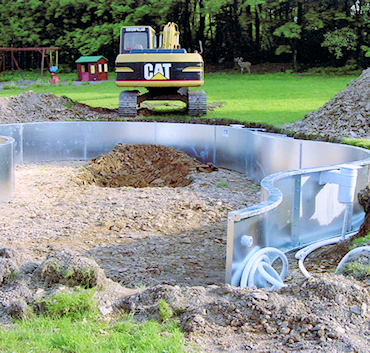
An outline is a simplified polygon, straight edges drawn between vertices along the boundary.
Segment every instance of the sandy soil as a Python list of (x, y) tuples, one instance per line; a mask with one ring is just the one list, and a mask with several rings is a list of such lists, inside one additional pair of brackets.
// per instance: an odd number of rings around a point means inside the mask
[(2, 234), (1, 246), (19, 249), (33, 257), (38, 262), (54, 251), (63, 249), (73, 251), (93, 257), (105, 271), (107, 276), (128, 287), (150, 286), (161, 283), (192, 285), (219, 284), (224, 282), (225, 251), (226, 241), (226, 215), (229, 210), (246, 207), (258, 202), (260, 197), (260, 188), (239, 173), (222, 170), (210, 173), (195, 172), (191, 174), (193, 183), (185, 187), (155, 187), (135, 188), (131, 187), (105, 188), (94, 185), (79, 185), (81, 176), (86, 170), (83, 166), (88, 163), (81, 161), (20, 165), (16, 167), (16, 196), (10, 203), (0, 205), (0, 230)]

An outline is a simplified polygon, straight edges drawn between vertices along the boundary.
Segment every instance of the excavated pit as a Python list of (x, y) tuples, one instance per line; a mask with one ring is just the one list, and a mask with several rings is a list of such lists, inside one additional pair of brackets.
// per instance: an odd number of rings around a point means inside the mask
[[(130, 312), (139, 320), (158, 316), (157, 305), (159, 298), (164, 298), (176, 314), (188, 340), (199, 344), (203, 352), (227, 352), (297, 352), (367, 352), (370, 340), (370, 295), (368, 278), (333, 275), (335, 265), (329, 249), (321, 249), (319, 253), (313, 253), (306, 261), (307, 268), (315, 275), (307, 280), (297, 270), (289, 273), (290, 286), (279, 291), (234, 288), (223, 284), (226, 244), (226, 217), (228, 210), (250, 206), (259, 200), (259, 188), (240, 174), (221, 169), (210, 173), (201, 173), (194, 168), (184, 179), (193, 180), (189, 185), (176, 187), (153, 185), (157, 175), (147, 178), (152, 186), (137, 187), (127, 186), (101, 187), (93, 183), (93, 173), (85, 174), (98, 159), (90, 164), (85, 162), (54, 162), (16, 166), (16, 195), (13, 201), (0, 207), (1, 248), (0, 257), (0, 318), (3, 323), (26, 314), (26, 307), (41, 296), (47, 296), (77, 281), (73, 278), (67, 281), (65, 275), (73, 265), (79, 277), (84, 271), (77, 269), (88, 265), (95, 269), (91, 274), (99, 289), (97, 296), (101, 312), (108, 317), (116, 309)], [(358, 82), (354, 82), (321, 109), (289, 128), (298, 133), (328, 136), (335, 130), (336, 137), (370, 137), (364, 100), (368, 100), (365, 92), (356, 100), (357, 90), (368, 91), (369, 71), (365, 70)], [(19, 96), (1, 100), (0, 123), (68, 120), (68, 118), (86, 120), (116, 120), (116, 112), (92, 109), (52, 95), (27, 92)], [(343, 118), (323, 113), (338, 105), (348, 106)], [(110, 174), (102, 184), (108, 184), (114, 177)], [(355, 130), (351, 122), (362, 122)], [(52, 268), (49, 264), (59, 262), (59, 266)], [(103, 168), (99, 171), (109, 174), (107, 169)], [(361, 113), (362, 119), (355, 118)]]

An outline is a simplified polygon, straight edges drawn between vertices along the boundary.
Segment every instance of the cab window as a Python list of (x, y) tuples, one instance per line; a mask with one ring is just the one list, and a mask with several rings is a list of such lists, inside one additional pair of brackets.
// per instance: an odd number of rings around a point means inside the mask
[(147, 34), (146, 32), (126, 32), (124, 36), (124, 50), (139, 49), (148, 49), (148, 45)]

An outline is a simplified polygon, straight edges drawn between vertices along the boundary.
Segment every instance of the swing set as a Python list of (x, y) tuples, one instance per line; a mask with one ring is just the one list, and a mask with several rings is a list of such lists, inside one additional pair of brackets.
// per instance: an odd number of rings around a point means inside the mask
[[(31, 64), (25, 59), (23, 64), (23, 69), (33, 68), (34, 64), (34, 57), (33, 53), (37, 53), (41, 54), (41, 60), (40, 65), (35, 65), (40, 68), (40, 75), (42, 79), (43, 77), (46, 62), (47, 68), (51, 72), (56, 72), (58, 68), (58, 52), (59, 48), (55, 47), (44, 47), (22, 48), (17, 48), (11, 47), (9, 48), (0, 48), (0, 72), (6, 72), (10, 68), (13, 72), (15, 66), (23, 80), (24, 78), (20, 65), (19, 61), (21, 60), (21, 53), (24, 53), (23, 57), (27, 56), (27, 53), (31, 52)], [(55, 66), (53, 60), (53, 54), (55, 51)], [(18, 53), (18, 59), (17, 61), (15, 53)], [(10, 53), (10, 59), (8, 58)]]

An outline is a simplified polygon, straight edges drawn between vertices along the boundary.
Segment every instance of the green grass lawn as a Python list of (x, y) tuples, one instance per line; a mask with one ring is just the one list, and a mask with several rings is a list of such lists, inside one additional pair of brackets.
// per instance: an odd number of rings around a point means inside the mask
[(259, 75), (241, 75), (236, 73), (228, 74), (208, 74), (204, 88), (206, 90), (209, 102), (224, 102), (224, 107), (211, 113), (209, 117), (230, 119), (247, 122), (265, 123), (271, 125), (277, 125), (301, 119), (309, 112), (313, 111), (320, 107), (337, 93), (346, 87), (355, 76), (334, 76), (330, 77), (302, 76), (284, 73)]
[[(337, 93), (344, 89), (357, 76), (353, 75), (332, 76), (302, 75), (291, 73), (281, 73), (257, 75), (242, 75), (237, 71), (228, 73), (210, 73), (205, 75), (205, 84), (202, 88), (207, 92), (207, 100), (210, 106), (214, 103), (222, 103), (222, 105), (209, 112), (208, 117), (214, 119), (230, 119), (242, 122), (263, 123), (275, 126), (301, 119), (309, 112), (313, 111), (320, 107)], [(67, 81), (69, 85), (53, 85), (46, 83), (33, 85), (32, 90), (36, 92), (50, 92), (59, 96), (64, 95), (74, 100), (95, 107), (118, 108), (118, 97), (122, 88), (116, 87), (114, 81), (107, 81), (97, 84), (83, 84), (79, 86), (72, 85), (73, 76), (69, 74), (65, 79), (61, 73), (60, 78)], [(0, 96), (8, 96), (18, 94), (25, 90), (15, 89), (0, 90)], [(170, 111), (167, 116), (171, 117)]]

